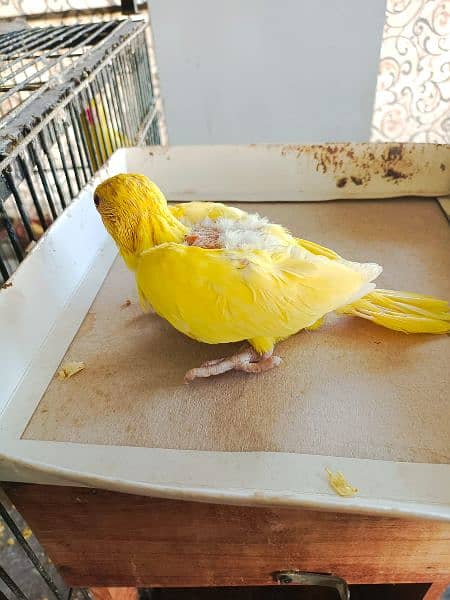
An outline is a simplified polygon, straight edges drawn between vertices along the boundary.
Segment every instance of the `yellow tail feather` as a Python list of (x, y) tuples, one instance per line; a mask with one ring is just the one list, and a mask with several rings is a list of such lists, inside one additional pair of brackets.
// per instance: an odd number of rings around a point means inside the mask
[(406, 292), (400, 292), (380, 289), (376, 289), (359, 300), (335, 312), (351, 315), (367, 319), (386, 328), (407, 333), (426, 333), (439, 334), (450, 333), (450, 308), (448, 302), (432, 297)]

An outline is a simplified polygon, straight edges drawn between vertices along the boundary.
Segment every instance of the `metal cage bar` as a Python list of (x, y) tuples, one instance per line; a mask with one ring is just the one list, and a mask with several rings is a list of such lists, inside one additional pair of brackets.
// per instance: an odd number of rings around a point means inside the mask
[(12, 579), (8, 574), (4, 568), (0, 564), (0, 578), (14, 595), (18, 600), (29, 600), (22, 591)]
[(115, 150), (120, 147), (144, 144), (160, 144), (159, 117), (151, 79), (151, 71), (145, 34), (146, 22), (126, 20), (29, 29), (0, 36), (0, 285), (7, 280), (43, 233), (70, 203)]
[(58, 600), (64, 600), (56, 585), (39, 560), (36, 554), (26, 540), (5, 507), (0, 502), (0, 515), (7, 525), (13, 535), (38, 572), (44, 580), (49, 588)]

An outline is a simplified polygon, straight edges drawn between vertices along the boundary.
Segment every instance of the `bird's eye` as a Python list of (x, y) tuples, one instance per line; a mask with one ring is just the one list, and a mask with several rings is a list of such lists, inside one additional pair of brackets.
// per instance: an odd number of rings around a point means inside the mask
[(98, 195), (96, 194), (94, 194), (94, 203), (96, 207), (98, 207), (100, 202), (100, 199)]

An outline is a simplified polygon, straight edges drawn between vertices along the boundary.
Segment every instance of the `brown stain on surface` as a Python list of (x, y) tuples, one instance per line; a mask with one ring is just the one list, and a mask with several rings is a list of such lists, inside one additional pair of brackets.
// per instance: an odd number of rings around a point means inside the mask
[(405, 179), (409, 176), (395, 169), (391, 168), (390, 168), (388, 169), (387, 169), (384, 175), (385, 178), (390, 178), (394, 180)]
[[(315, 163), (315, 170), (323, 174), (332, 173), (335, 177), (336, 187), (341, 188), (345, 186), (351, 178), (354, 185), (367, 187), (374, 177), (387, 179), (397, 184), (400, 180), (412, 178), (417, 171), (417, 160), (414, 155), (418, 150), (407, 144), (365, 144), (343, 143), (342, 144), (314, 145), (307, 146), (297, 145), (284, 145), (281, 149), (281, 155), (286, 156), (291, 153), (295, 152), (297, 157), (305, 156), (311, 156)], [(447, 168), (443, 163), (439, 167), (442, 172)], [(346, 175), (350, 169), (354, 174), (350, 177)]]
[(402, 157), (403, 150), (402, 146), (394, 146), (389, 149), (388, 155), (388, 159), (389, 161), (393, 161), (399, 159), (399, 161)]

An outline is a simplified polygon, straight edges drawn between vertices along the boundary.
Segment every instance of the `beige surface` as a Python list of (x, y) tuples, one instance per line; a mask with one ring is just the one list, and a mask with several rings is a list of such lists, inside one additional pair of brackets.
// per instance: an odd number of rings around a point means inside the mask
[[(449, 404), (450, 374), (450, 340), (448, 336), (409, 336), (391, 332), (358, 319), (330, 318), (328, 324), (317, 332), (302, 332), (279, 346), (278, 353), (285, 359), (281, 367), (258, 377), (235, 372), (184, 387), (182, 380), (184, 372), (202, 361), (229, 353), (232, 348), (202, 345), (184, 337), (155, 315), (143, 315), (137, 303), (132, 276), (118, 259), (107, 278), (64, 360), (83, 360), (87, 366), (83, 372), (64, 382), (53, 379), (22, 437), (30, 439), (168, 448), (226, 451), (279, 451), (420, 462), (450, 462), (450, 417)], [(450, 229), (435, 200), (399, 200), (393, 201), (242, 205), (245, 210), (256, 211), (289, 226), (295, 234), (330, 246), (350, 259), (377, 261), (386, 267), (378, 285), (385, 287), (414, 290), (450, 298)], [(129, 298), (130, 306), (120, 307)]]

